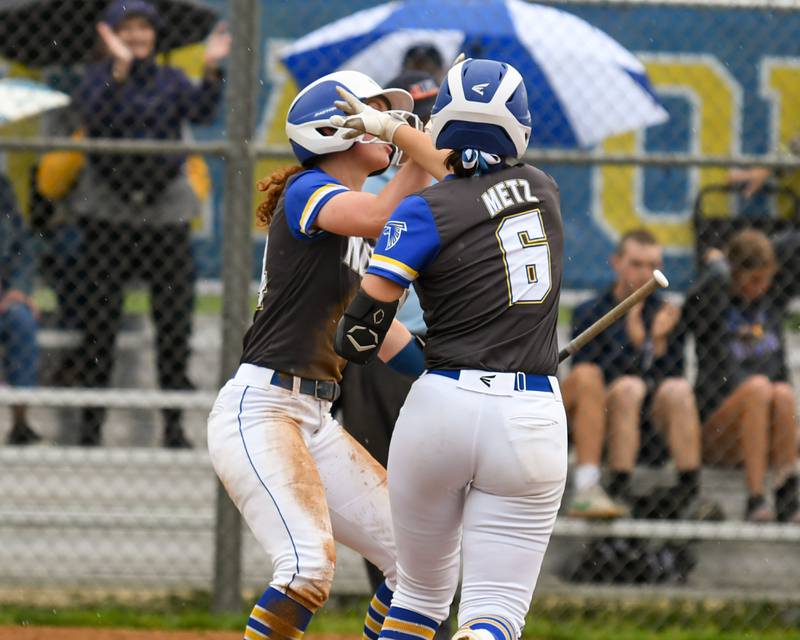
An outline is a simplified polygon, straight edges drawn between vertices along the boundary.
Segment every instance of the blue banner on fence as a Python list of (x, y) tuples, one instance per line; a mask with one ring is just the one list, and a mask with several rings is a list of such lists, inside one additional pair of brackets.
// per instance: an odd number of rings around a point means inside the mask
[[(577, 5), (572, 3), (557, 7), (577, 15), (603, 30), (639, 56), (670, 115), (670, 121), (645, 131), (610, 138), (599, 146), (607, 152), (678, 152), (720, 155), (742, 152), (759, 154), (774, 151), (800, 128), (800, 56), (796, 35), (800, 30), (800, 12), (741, 9), (619, 5)], [(691, 214), (698, 191), (704, 186), (726, 181), (726, 170), (712, 167), (544, 166), (560, 182), (566, 233), (566, 256), (565, 283), (568, 288), (599, 287), (611, 279), (607, 258), (621, 232), (641, 226), (649, 228), (665, 246), (667, 272), (678, 287), (685, 287), (691, 276), (693, 241)], [(296, 88), (276, 58), (287, 42), (351, 12), (377, 4), (365, 2), (338, 3), (309, 0), (289, 11), (287, 5), (274, 6), (262, 16), (265, 39), (265, 80), (270, 99), (264, 103), (259, 131), (262, 140), (282, 141), (282, 123), (289, 100)], [(716, 214), (731, 214), (733, 203), (726, 198), (712, 204)], [(535, 146), (536, 114), (533, 114)]]
[[(644, 131), (612, 137), (599, 145), (601, 152), (678, 152), (719, 155), (742, 152), (758, 154), (775, 151), (800, 130), (800, 53), (797, 35), (800, 31), (800, 12), (737, 8), (568, 3), (554, 6), (579, 16), (609, 34), (642, 60), (653, 84), (670, 115), (669, 121)], [(665, 270), (678, 288), (684, 288), (691, 279), (693, 239), (691, 215), (695, 199), (701, 187), (726, 181), (726, 169), (710, 167), (673, 167), (541, 165), (560, 182), (566, 233), (566, 258), (565, 283), (568, 288), (595, 288), (611, 280), (607, 259), (621, 233), (641, 225), (652, 231), (665, 247)], [(262, 2), (261, 27), (263, 38), (260, 71), (262, 79), (256, 142), (286, 143), (283, 125), (288, 105), (298, 89), (280, 61), (280, 53), (287, 44), (317, 28), (349, 14), (379, 4), (366, 1), (305, 0), (301, 2)], [(200, 276), (208, 278), (219, 277), (221, 255), (223, 164), (210, 160), (214, 189), (205, 212), (196, 227)], [(253, 226), (253, 275), (259, 272), (264, 232)], [(215, 126), (194, 130), (197, 139), (213, 138), (223, 135), (222, 120)], [(732, 200), (719, 196), (711, 207), (717, 215), (731, 215)], [(286, 162), (260, 161), (254, 179)], [(227, 2), (216, 1), (225, 14)], [(537, 114), (534, 114), (534, 145)]]

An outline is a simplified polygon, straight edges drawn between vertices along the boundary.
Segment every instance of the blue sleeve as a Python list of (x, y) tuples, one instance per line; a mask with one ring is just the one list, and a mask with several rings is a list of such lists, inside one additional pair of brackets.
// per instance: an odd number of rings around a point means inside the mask
[(407, 287), (417, 278), (419, 274), (437, 255), (440, 247), (440, 239), (432, 213), (426, 201), (421, 196), (409, 196), (402, 201), (391, 215), (377, 242), (367, 273), (380, 276)]
[(292, 233), (297, 239), (308, 239), (321, 237), (327, 234), (323, 230), (315, 228), (314, 224), (319, 213), (325, 204), (337, 194), (345, 192), (348, 188), (340, 184), (322, 171), (310, 171), (299, 175), (290, 184), (286, 191), (284, 205), (287, 222)]

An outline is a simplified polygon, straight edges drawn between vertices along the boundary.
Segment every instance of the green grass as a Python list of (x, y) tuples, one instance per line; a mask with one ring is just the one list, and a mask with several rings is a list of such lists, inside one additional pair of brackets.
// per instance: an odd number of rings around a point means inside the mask
[[(140, 315), (149, 313), (150, 307), (150, 299), (147, 291), (135, 289), (126, 292), (124, 304), (124, 313), (132, 315)], [(196, 297), (195, 308), (196, 313), (204, 315), (220, 315), (222, 308), (222, 296), (215, 294), (201, 294)], [(53, 311), (56, 307), (56, 298), (51, 289), (37, 289), (34, 293), (33, 298), (39, 309), (43, 311)], [(252, 296), (251, 307), (256, 308), (256, 297)]]
[(17, 604), (0, 604), (0, 625), (131, 628), (136, 629), (158, 629), (175, 630), (186, 629), (209, 630), (241, 630), (245, 612), (241, 614), (212, 614), (209, 610), (210, 601), (207, 596), (200, 595), (190, 598), (169, 597), (142, 604), (127, 604), (108, 601), (66, 606), (32, 606)]
[[(523, 637), (530, 640), (787, 640), (800, 638), (800, 627), (787, 628), (786, 614), (768, 605), (724, 605), (709, 609), (693, 605), (665, 607), (655, 605), (608, 609), (596, 603), (572, 604), (555, 604), (551, 602), (537, 607), (537, 614), (530, 617)], [(242, 631), (248, 611), (244, 609), (240, 614), (209, 614), (209, 596), (201, 594), (186, 598), (171, 597), (138, 604), (122, 604), (113, 602), (91, 603), (66, 607), (27, 606), (15, 604), (0, 605), (0, 625), (107, 627), (172, 630), (219, 630)], [(368, 600), (357, 598), (333, 602), (314, 617), (308, 633), (331, 633), (359, 636)]]

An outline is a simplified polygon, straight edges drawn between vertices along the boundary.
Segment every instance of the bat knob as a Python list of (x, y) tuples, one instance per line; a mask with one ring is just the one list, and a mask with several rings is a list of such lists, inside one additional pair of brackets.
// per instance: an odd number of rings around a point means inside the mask
[(659, 270), (654, 270), (653, 277), (657, 283), (660, 288), (666, 288), (669, 284), (668, 280), (664, 274)]

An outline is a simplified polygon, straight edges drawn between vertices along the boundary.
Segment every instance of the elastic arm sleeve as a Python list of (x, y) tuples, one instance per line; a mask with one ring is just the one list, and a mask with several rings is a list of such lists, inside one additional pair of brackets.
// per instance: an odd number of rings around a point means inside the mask
[(395, 371), (403, 375), (413, 378), (419, 377), (425, 369), (423, 348), (425, 343), (417, 336), (412, 336), (406, 346), (385, 363)]
[(368, 295), (364, 290), (360, 289), (348, 307), (338, 323), (334, 341), (334, 348), (337, 354), (346, 359), (357, 364), (366, 364), (376, 357), (397, 311), (398, 302), (381, 302)]

